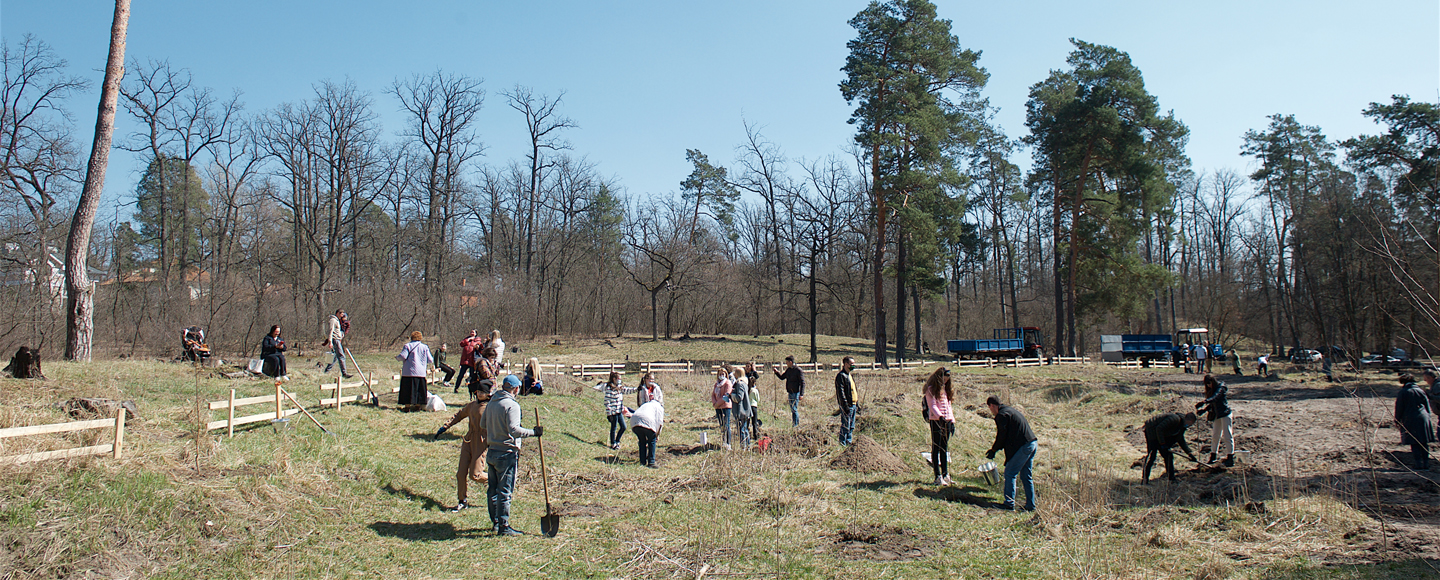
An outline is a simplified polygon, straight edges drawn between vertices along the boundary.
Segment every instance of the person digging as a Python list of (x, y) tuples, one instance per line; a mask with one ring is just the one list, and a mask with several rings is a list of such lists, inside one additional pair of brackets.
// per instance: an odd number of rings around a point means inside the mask
[(482, 422), (484, 411), (491, 396), (487, 393), (463, 406), (451, 419), (439, 428), (432, 439), (436, 440), (451, 427), (468, 418), (468, 430), (461, 444), (459, 462), (456, 475), (457, 491), (457, 505), (451, 512), (459, 512), (469, 507), (467, 502), (469, 481), (488, 485), (488, 477), (485, 460), (488, 445), (485, 428)]
[(1177, 413), (1158, 415), (1147, 420), (1143, 426), (1147, 445), (1147, 454), (1142, 467), (1142, 484), (1148, 485), (1151, 471), (1158, 454), (1163, 457), (1167, 476), (1172, 483), (1177, 481), (1174, 465), (1174, 455), (1170, 448), (1178, 444), (1191, 461), (1200, 463), (1189, 447), (1185, 439), (1185, 431), (1198, 420), (1195, 413), (1187, 413), (1183, 416)]

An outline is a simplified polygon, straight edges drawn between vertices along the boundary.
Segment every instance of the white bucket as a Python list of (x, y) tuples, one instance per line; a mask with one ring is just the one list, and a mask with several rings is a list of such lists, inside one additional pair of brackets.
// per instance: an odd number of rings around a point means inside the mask
[(699, 445), (703, 446), (707, 445), (708, 439), (708, 432), (702, 432), (700, 436)]

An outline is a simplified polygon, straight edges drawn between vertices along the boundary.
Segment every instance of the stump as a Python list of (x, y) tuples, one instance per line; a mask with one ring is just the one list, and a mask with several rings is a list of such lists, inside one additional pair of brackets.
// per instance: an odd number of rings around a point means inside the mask
[(8, 366), (4, 368), (3, 372), (10, 374), (13, 378), (24, 379), (34, 378), (39, 379), (44, 379), (41, 364), (41, 359), (38, 349), (32, 351), (29, 347), (21, 346), (11, 360)]

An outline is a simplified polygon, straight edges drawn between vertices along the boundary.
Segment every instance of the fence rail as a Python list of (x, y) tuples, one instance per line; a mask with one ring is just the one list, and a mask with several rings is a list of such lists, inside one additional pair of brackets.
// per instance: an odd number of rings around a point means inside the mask
[(55, 433), (59, 433), (108, 428), (113, 429), (113, 438), (111, 443), (41, 452), (28, 453), (0, 458), (0, 464), (19, 464), (65, 458), (98, 455), (109, 453), (116, 459), (122, 458), (126, 411), (121, 407), (113, 418), (0, 429), (0, 439)]
[[(234, 427), (267, 420), (278, 420), (301, 412), (298, 408), (284, 409), (285, 397), (282, 393), (281, 384), (278, 380), (275, 384), (275, 393), (268, 395), (236, 399), (235, 394), (235, 389), (230, 389), (229, 398), (224, 401), (209, 402), (208, 411), (223, 409), (227, 411), (225, 419), (214, 421), (206, 421), (202, 426), (205, 432), (224, 427), (227, 431), (227, 436), (233, 437)], [(240, 407), (256, 405), (260, 404), (273, 405), (275, 410), (241, 417), (235, 417), (235, 410)], [(205, 422), (206, 417), (200, 419)]]

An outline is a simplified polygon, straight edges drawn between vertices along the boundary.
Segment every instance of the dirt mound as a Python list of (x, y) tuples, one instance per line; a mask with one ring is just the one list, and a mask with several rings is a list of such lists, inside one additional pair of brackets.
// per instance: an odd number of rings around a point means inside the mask
[(856, 437), (853, 443), (841, 454), (830, 462), (830, 468), (835, 469), (841, 469), (864, 473), (878, 472), (889, 473), (900, 473), (908, 470), (905, 462), (869, 437), (861, 435)]
[(929, 557), (934, 554), (933, 548), (937, 541), (907, 529), (870, 524), (854, 524), (838, 532), (831, 547), (832, 553), (843, 558), (862, 558), (874, 561), (890, 561), (911, 560)]
[(1279, 441), (1266, 435), (1249, 436), (1239, 437), (1235, 439), (1235, 445), (1237, 449), (1250, 451), (1253, 453), (1266, 453), (1280, 451), (1284, 450), (1285, 446)]
[(804, 429), (773, 434), (770, 449), (802, 455), (807, 458), (812, 458), (820, 456), (825, 448), (830, 445), (830, 437), (828, 432), (815, 428)]

